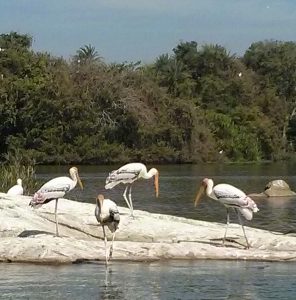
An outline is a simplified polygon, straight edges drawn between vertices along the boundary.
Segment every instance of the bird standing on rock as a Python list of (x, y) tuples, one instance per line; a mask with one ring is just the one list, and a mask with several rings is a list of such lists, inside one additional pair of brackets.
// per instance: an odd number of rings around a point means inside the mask
[(17, 184), (13, 186), (7, 191), (7, 195), (15, 196), (19, 195), (23, 195), (22, 179), (18, 178), (17, 180)]
[[(133, 207), (131, 195), (132, 183), (137, 180), (141, 178), (146, 179), (151, 179), (154, 175), (154, 182), (156, 197), (158, 197), (159, 193), (159, 172), (156, 168), (151, 168), (147, 173), (147, 169), (145, 165), (141, 163), (130, 163), (121, 167), (117, 170), (113, 170), (109, 175), (106, 180), (105, 189), (111, 189), (118, 184), (122, 183), (127, 185), (124, 191), (123, 196), (131, 212), (131, 216), (133, 216)], [(128, 198), (125, 196), (129, 188)]]
[[(106, 265), (107, 265), (109, 260), (111, 259), (113, 251), (113, 243), (115, 238), (115, 234), (118, 227), (120, 221), (120, 217), (119, 212), (117, 206), (113, 201), (109, 199), (105, 199), (103, 195), (99, 194), (96, 199), (95, 217), (102, 227), (104, 236), (105, 249), (105, 253)], [(107, 250), (107, 238), (104, 225), (105, 226), (107, 226), (112, 233), (113, 233), (111, 247), (110, 248), (109, 255), (108, 257)]]
[(223, 240), (223, 245), (225, 242), (226, 236), (229, 223), (229, 208), (232, 207), (236, 211), (238, 218), (239, 222), (242, 227), (245, 239), (247, 244), (246, 248), (251, 247), (246, 236), (245, 231), (241, 217), (241, 215), (248, 221), (252, 220), (253, 214), (259, 210), (255, 202), (242, 191), (235, 187), (231, 185), (227, 184), (219, 184), (215, 186), (212, 179), (204, 178), (202, 182), (199, 190), (196, 196), (195, 203), (196, 207), (203, 193), (206, 192), (207, 196), (222, 203), (226, 207), (227, 213), (227, 224)]
[(57, 211), (58, 199), (63, 197), (66, 193), (74, 189), (78, 181), (79, 186), (83, 189), (82, 183), (78, 174), (78, 170), (75, 166), (69, 169), (70, 176), (71, 178), (65, 176), (52, 179), (43, 185), (34, 195), (29, 205), (36, 208), (53, 200), (56, 200), (55, 205), (55, 212), (56, 232), (56, 236), (59, 236), (58, 226)]

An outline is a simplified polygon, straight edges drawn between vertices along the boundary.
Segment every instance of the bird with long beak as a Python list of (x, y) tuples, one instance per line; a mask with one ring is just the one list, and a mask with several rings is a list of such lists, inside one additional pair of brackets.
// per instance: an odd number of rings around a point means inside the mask
[(49, 181), (42, 186), (34, 195), (29, 205), (35, 208), (37, 208), (55, 199), (55, 212), (56, 232), (56, 236), (59, 236), (58, 224), (57, 211), (58, 199), (64, 197), (65, 194), (75, 188), (78, 183), (83, 190), (83, 185), (79, 176), (77, 167), (73, 167), (69, 169), (70, 176), (71, 178), (65, 176), (61, 177), (54, 178)]
[[(118, 184), (122, 183), (127, 185), (124, 191), (123, 196), (130, 210), (132, 217), (133, 215), (133, 204), (132, 200), (131, 195), (132, 186), (133, 182), (141, 178), (144, 179), (151, 179), (154, 175), (154, 183), (155, 193), (156, 199), (159, 195), (159, 172), (156, 168), (151, 168), (148, 172), (145, 165), (141, 163), (130, 163), (123, 166), (116, 170), (113, 170), (109, 175), (106, 180), (105, 189), (111, 189)], [(126, 194), (128, 190), (128, 199)]]
[(226, 207), (227, 213), (227, 224), (223, 240), (223, 246), (226, 239), (227, 231), (229, 223), (229, 208), (233, 208), (237, 214), (239, 222), (242, 228), (247, 245), (246, 248), (250, 247), (245, 231), (241, 217), (242, 216), (249, 221), (253, 219), (253, 213), (255, 213), (259, 210), (255, 202), (242, 191), (235, 187), (231, 185), (227, 184), (219, 184), (215, 186), (212, 179), (204, 178), (198, 191), (194, 203), (196, 208), (203, 194), (206, 193), (207, 196), (221, 203)]
[[(103, 195), (99, 194), (96, 199), (95, 217), (102, 227), (103, 231), (105, 247), (105, 257), (106, 265), (107, 265), (109, 260), (111, 259), (113, 252), (113, 245), (115, 237), (116, 230), (118, 229), (120, 218), (119, 212), (117, 206), (113, 201), (109, 199), (105, 199)], [(107, 238), (105, 230), (105, 226), (107, 226), (112, 233), (113, 233), (111, 246), (110, 247), (109, 254), (108, 256), (107, 245)]]

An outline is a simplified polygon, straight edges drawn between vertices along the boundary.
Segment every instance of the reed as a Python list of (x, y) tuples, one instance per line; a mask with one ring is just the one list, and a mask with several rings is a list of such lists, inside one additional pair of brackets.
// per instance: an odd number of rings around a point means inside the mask
[(35, 162), (26, 158), (22, 155), (20, 151), (14, 151), (9, 153), (4, 156), (4, 161), (0, 169), (0, 192), (6, 192), (11, 186), (15, 185), (18, 178), (22, 179), (24, 191), (24, 195), (32, 194), (36, 190), (38, 183), (36, 179), (35, 168)]

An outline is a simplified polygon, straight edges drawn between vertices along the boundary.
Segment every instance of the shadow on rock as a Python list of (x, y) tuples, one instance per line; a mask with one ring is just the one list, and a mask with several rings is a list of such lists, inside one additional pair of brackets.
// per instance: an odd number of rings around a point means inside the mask
[(19, 234), (18, 237), (24, 238), (26, 237), (33, 236), (43, 234), (55, 235), (53, 233), (45, 231), (37, 230), (25, 230)]

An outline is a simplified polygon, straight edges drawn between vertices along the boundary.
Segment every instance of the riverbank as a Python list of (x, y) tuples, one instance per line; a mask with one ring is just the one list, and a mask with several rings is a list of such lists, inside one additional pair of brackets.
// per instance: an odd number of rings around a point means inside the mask
[[(123, 207), (119, 207), (121, 218), (120, 226), (114, 242), (113, 260), (142, 261), (173, 259), (209, 259), (277, 261), (295, 261), (296, 237), (294, 236), (247, 227), (246, 232), (251, 246), (250, 250), (244, 248), (245, 242), (241, 227), (237, 224), (230, 224), (228, 232), (229, 240), (224, 248), (221, 244), (225, 228), (225, 224), (201, 221), (159, 214), (152, 214), (144, 211), (136, 210), (134, 219), (129, 216), (129, 210)], [(54, 202), (45, 205), (38, 209), (29, 208), (30, 197), (21, 196), (13, 197), (0, 193), (0, 261), (5, 262), (53, 263), (57, 264), (81, 262), (91, 260), (104, 261), (105, 252), (102, 231), (94, 216), (95, 204), (82, 203), (65, 199), (60, 199), (58, 208), (60, 237), (55, 237), (54, 208)], [(107, 229), (109, 240), (111, 235)]]

